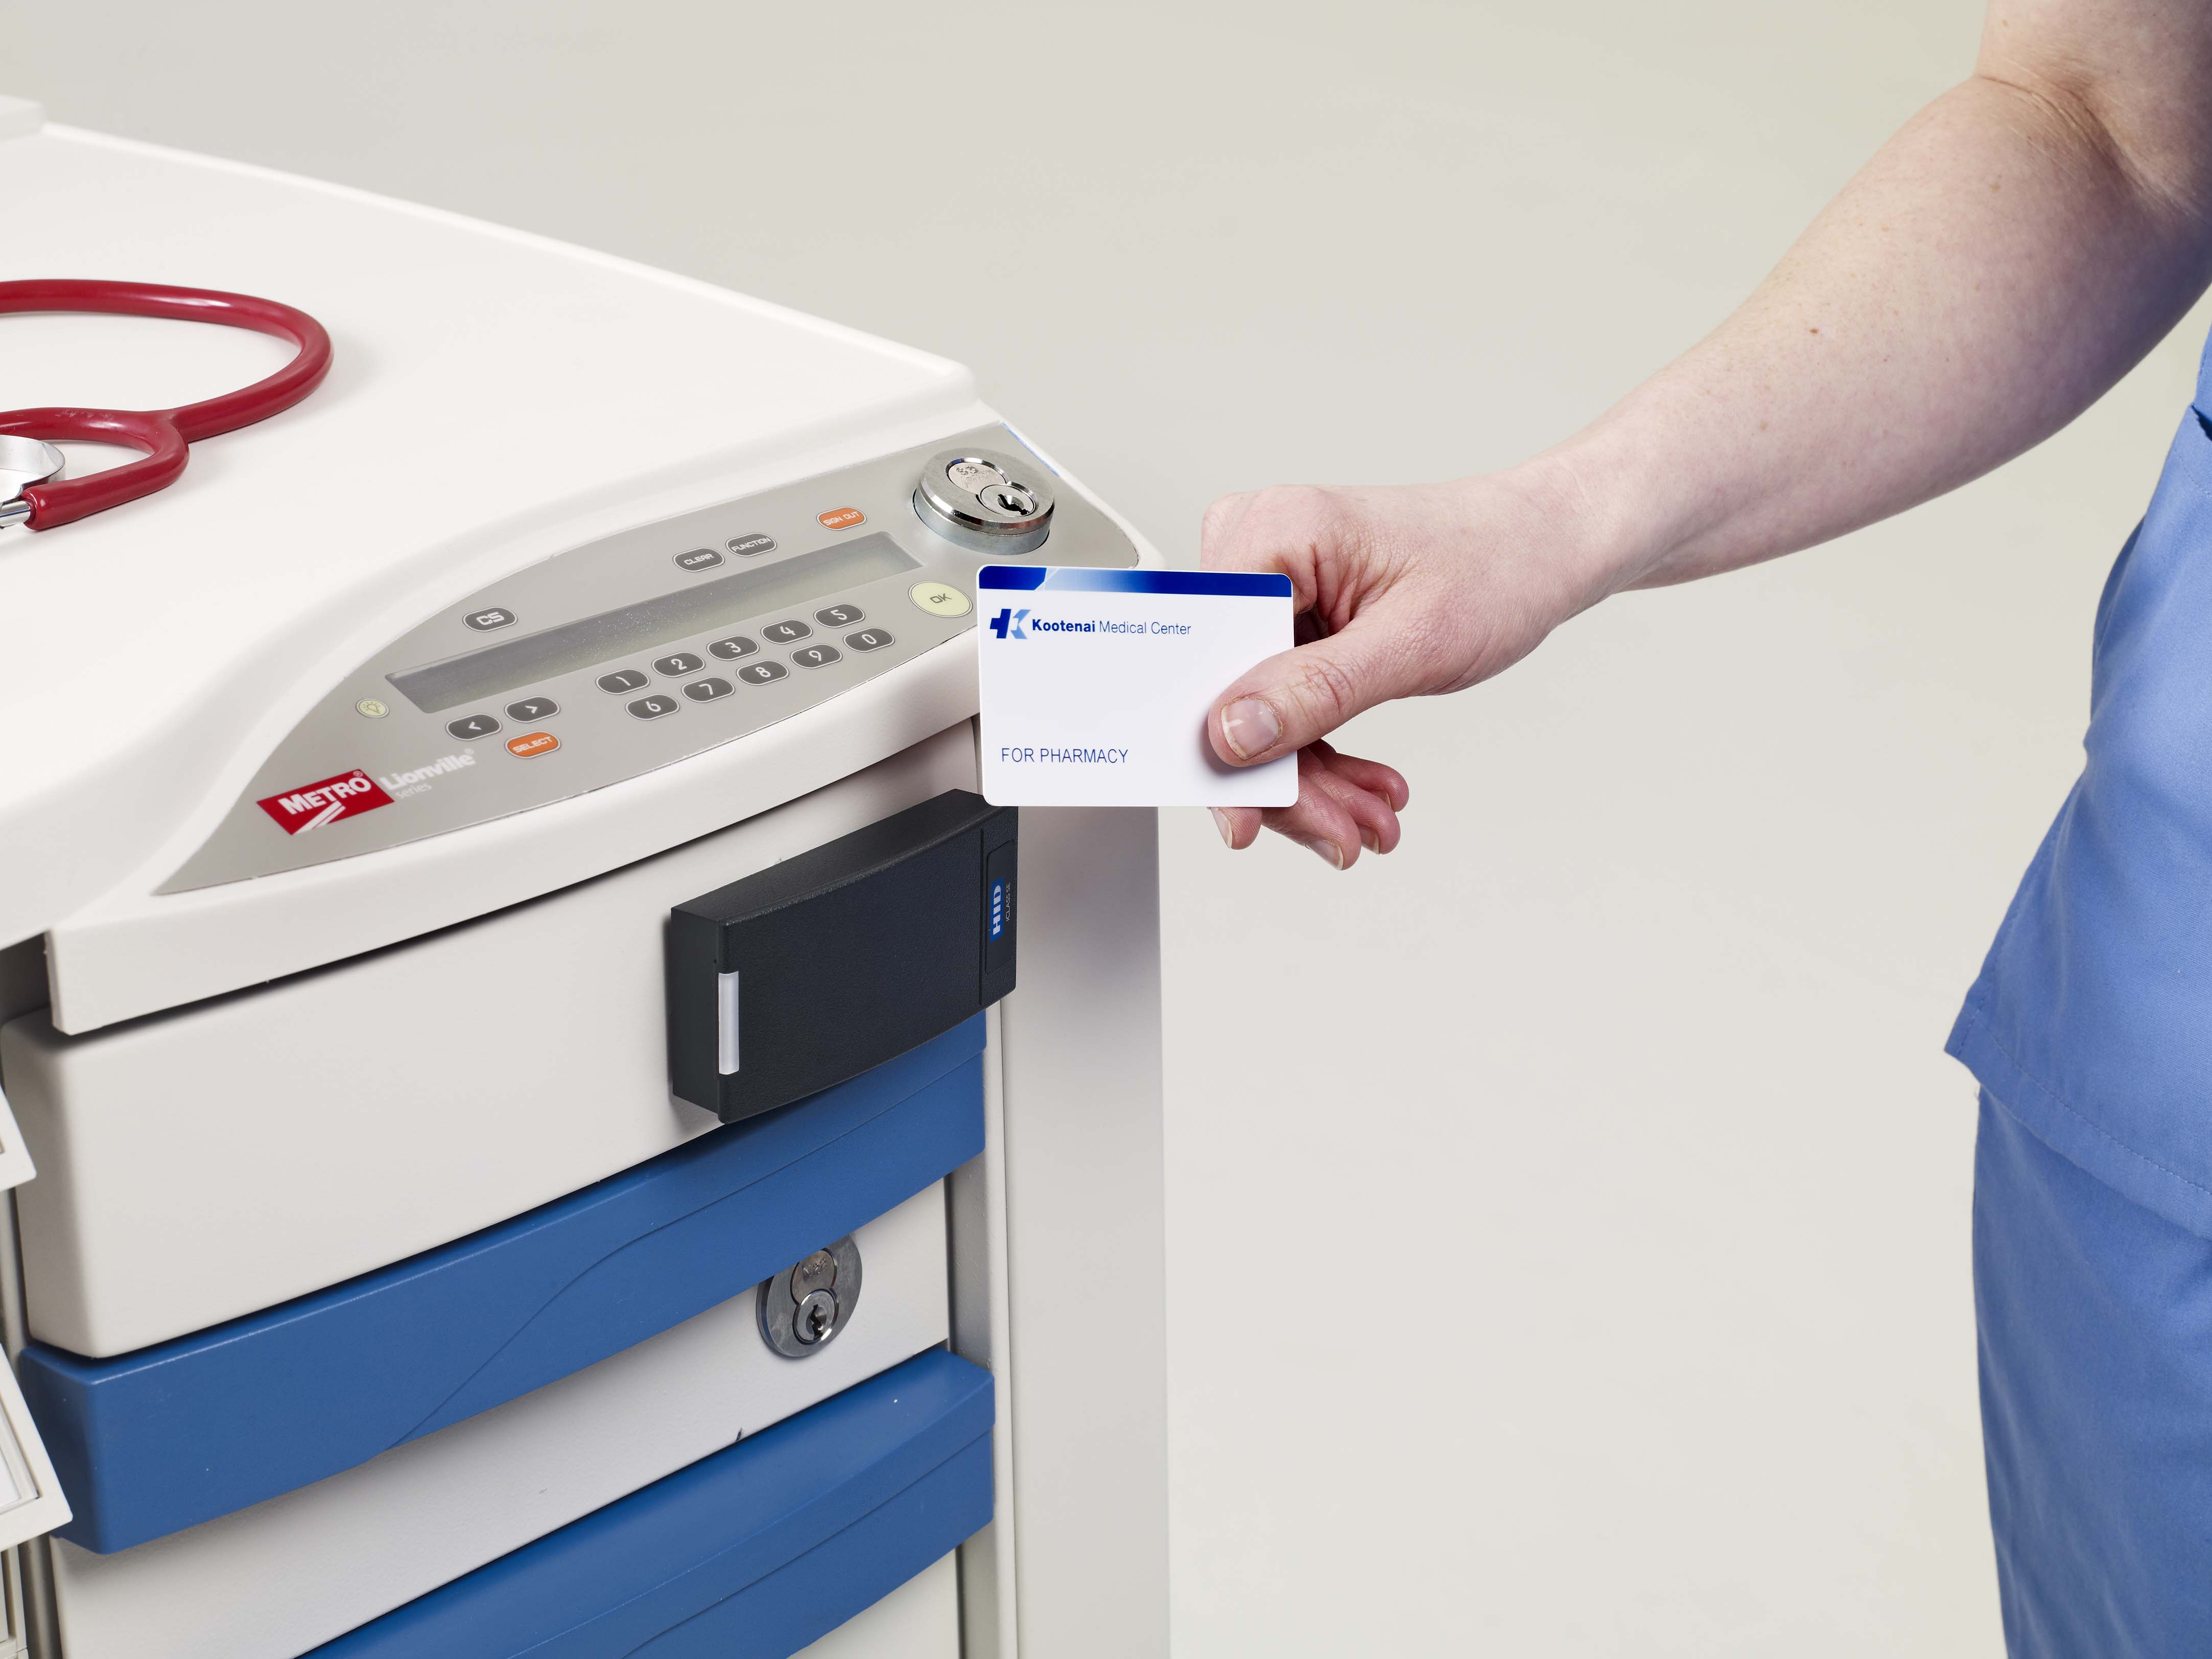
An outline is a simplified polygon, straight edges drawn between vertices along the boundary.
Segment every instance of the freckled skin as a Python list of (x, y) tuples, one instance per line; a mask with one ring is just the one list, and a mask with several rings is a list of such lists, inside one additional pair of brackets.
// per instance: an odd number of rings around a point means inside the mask
[(1302, 793), (1293, 807), (1216, 813), (1229, 845), (1248, 847), (1265, 825), (1298, 841), (1340, 869), (1398, 844), (1407, 781), (1390, 767), (1342, 755), (1322, 739), (1359, 711), (1388, 699), (1462, 690), (1509, 667), (1564, 621), (1613, 592), (1711, 575), (1818, 544), (1951, 490), (2033, 446), (2085, 410), (2164, 336), (2212, 280), (2212, 8), (2200, 0), (1992, 0), (1973, 73), (1909, 121), (1830, 204), (1763, 283), (1723, 325), (1582, 433), (1510, 471), (1441, 483), (1382, 488), (1281, 488), (1224, 496), (1205, 515), (1200, 552), (1207, 567), (1288, 574), (1302, 614), (1297, 645), (1224, 690), (1209, 719), (1209, 738), (1225, 762), (1249, 765), (1298, 750)]

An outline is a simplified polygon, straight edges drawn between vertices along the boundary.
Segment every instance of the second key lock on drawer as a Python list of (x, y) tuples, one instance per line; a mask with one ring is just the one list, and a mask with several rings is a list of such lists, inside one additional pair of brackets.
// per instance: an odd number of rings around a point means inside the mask
[(855, 1240), (849, 1235), (816, 1252), (762, 1284), (758, 1291), (758, 1322), (763, 1338), (775, 1352), (793, 1359), (807, 1358), (828, 1345), (848, 1323), (861, 1293), (861, 1260)]

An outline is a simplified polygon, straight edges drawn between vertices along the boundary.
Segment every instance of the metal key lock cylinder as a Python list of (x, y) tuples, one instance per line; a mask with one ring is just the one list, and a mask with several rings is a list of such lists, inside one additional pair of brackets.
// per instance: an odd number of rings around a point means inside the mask
[(855, 1241), (848, 1235), (813, 1253), (761, 1285), (758, 1294), (758, 1320), (763, 1338), (776, 1352), (790, 1358), (804, 1358), (827, 1346), (849, 1322), (861, 1289), (861, 1261)]
[(1032, 459), (982, 448), (956, 448), (939, 452), (926, 464), (913, 500), (917, 515), (935, 532), (963, 548), (989, 556), (1012, 556), (1033, 551), (1049, 536), (1055, 498), (1046, 470)]

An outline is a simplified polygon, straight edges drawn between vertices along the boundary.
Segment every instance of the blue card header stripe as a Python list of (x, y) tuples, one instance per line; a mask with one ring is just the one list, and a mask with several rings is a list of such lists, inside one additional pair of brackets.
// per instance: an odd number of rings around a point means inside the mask
[(981, 589), (1023, 592), (1047, 589), (1055, 592), (1123, 592), (1180, 595), (1218, 595), (1289, 598), (1293, 591), (1288, 578), (1279, 574), (1200, 571), (1170, 569), (1100, 569), (1071, 567), (1023, 567), (986, 565), (978, 571), (978, 586)]

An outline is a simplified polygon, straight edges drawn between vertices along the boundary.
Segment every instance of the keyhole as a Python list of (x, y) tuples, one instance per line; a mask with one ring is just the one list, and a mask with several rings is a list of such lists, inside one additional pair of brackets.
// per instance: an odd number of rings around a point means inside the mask
[(808, 1310), (806, 1316), (815, 1340), (818, 1341), (825, 1332), (830, 1322), (827, 1311), (817, 1304)]

